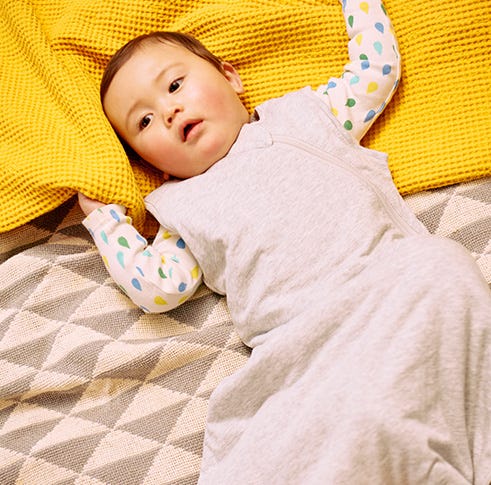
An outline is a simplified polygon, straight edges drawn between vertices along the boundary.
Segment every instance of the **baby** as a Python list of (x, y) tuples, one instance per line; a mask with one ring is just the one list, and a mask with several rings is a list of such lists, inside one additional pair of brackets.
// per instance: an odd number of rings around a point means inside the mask
[(237, 333), (253, 351), (247, 365), (219, 385), (210, 399), (200, 484), (371, 483), (488, 483), (491, 477), (491, 397), (490, 292), (470, 255), (455, 242), (431, 236), (404, 204), (391, 179), (385, 155), (359, 146), (360, 140), (384, 108), (398, 86), (400, 63), (397, 43), (387, 13), (378, 0), (348, 0), (342, 5), (348, 34), (350, 61), (340, 78), (333, 78), (315, 90), (309, 87), (263, 103), (250, 115), (239, 98), (244, 88), (236, 68), (207, 51), (198, 41), (182, 33), (161, 32), (138, 37), (119, 50), (107, 66), (100, 88), (105, 113), (120, 138), (143, 159), (173, 178), (146, 197), (146, 205), (161, 226), (151, 246), (133, 227), (122, 206), (93, 201), (80, 194), (80, 205), (88, 217), (84, 220), (112, 276), (126, 294), (145, 312), (169, 311), (187, 300), (202, 282), (219, 294), (225, 295)]
[[(183, 179), (202, 174), (228, 153), (244, 125), (257, 120), (247, 112), (238, 95), (244, 91), (239, 75), (232, 65), (217, 58), (192, 37), (180, 33), (158, 32), (134, 39), (117, 52), (107, 67), (101, 83), (101, 97), (105, 113), (118, 134), (140, 157), (165, 173)], [(140, 244), (122, 247), (116, 241), (123, 237), (126, 241), (135, 240), (136, 235), (124, 216), (125, 208), (112, 205), (104, 208), (86, 222), (111, 274), (121, 287), (144, 311), (161, 312), (174, 308), (192, 295), (201, 282), (201, 272), (198, 264), (180, 236), (163, 227), (150, 248), (142, 239)], [(345, 13), (350, 41), (349, 50), (351, 61), (341, 79), (333, 79), (317, 89), (318, 97), (338, 119), (346, 132), (358, 142), (386, 105), (397, 86), (400, 66), (396, 40), (388, 17), (380, 3), (351, 3)], [(105, 216), (116, 215), (123, 224), (109, 231), (93, 230)], [(81, 197), (81, 205), (86, 213), (102, 205)]]

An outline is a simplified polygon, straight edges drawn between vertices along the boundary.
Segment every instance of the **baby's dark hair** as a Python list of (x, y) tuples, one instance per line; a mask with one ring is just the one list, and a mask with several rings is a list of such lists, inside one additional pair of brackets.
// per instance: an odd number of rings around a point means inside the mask
[(136, 50), (141, 46), (149, 42), (159, 42), (182, 46), (194, 54), (206, 60), (223, 74), (224, 72), (221, 59), (213, 54), (199, 41), (191, 35), (179, 32), (165, 31), (158, 31), (141, 35), (131, 40), (118, 50), (112, 57), (107, 65), (103, 74), (100, 86), (100, 94), (101, 102), (103, 102), (109, 87), (114, 77), (120, 69), (131, 57)]

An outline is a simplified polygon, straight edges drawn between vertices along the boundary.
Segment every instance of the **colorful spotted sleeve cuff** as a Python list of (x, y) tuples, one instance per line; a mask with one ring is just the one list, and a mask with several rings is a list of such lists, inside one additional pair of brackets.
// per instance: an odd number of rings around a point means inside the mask
[(356, 140), (360, 140), (383, 110), (397, 88), (400, 76), (400, 59), (397, 42), (390, 20), (384, 7), (380, 0), (343, 0), (343, 12), (349, 38), (348, 49), (350, 61), (345, 67), (344, 72), (340, 78), (330, 78), (327, 85), (319, 87), (318, 92), (326, 95), (326, 100), (330, 105), (332, 111), (342, 125)]
[(125, 208), (111, 203), (94, 211), (83, 221), (84, 226), (88, 229), (100, 253), (109, 273), (125, 294), (145, 312), (159, 313), (173, 309), (188, 299), (196, 290), (201, 282), (202, 274), (194, 257), (180, 237), (161, 228), (151, 246), (131, 225), (131, 219), (125, 215)]

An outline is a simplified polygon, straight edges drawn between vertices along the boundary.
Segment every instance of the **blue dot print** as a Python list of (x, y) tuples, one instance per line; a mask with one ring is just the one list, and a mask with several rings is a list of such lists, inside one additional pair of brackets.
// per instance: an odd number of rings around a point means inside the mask
[(111, 214), (112, 218), (118, 222), (120, 222), (120, 218), (118, 213), (113, 209), (110, 210), (110, 216)]
[(134, 278), (131, 281), (132, 286), (139, 291), (142, 291), (142, 288), (140, 283), (138, 279)]

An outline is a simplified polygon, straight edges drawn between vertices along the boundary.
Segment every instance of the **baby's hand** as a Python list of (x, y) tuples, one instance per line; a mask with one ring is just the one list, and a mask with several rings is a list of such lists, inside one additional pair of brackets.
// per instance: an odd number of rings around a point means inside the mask
[(105, 204), (99, 201), (89, 198), (83, 194), (79, 192), (78, 195), (78, 201), (81, 208), (85, 215), (87, 216), (93, 211), (105, 205)]

